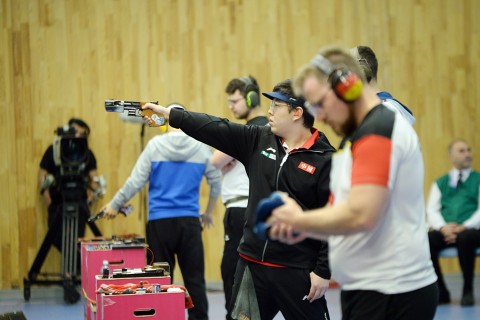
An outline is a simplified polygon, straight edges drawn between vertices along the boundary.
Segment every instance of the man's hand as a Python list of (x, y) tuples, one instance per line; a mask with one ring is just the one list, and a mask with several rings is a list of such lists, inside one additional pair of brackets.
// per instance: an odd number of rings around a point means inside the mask
[(325, 295), (326, 292), (329, 287), (329, 280), (321, 278), (313, 272), (311, 272), (310, 275), (311, 282), (311, 286), (309, 294), (307, 296), (307, 300), (311, 303)]
[[(170, 113), (170, 109), (156, 104), (151, 103), (147, 103), (142, 106), (142, 110), (149, 109), (157, 113), (162, 114), (168, 119), (168, 117)], [(148, 116), (144, 116), (144, 120), (148, 125), (152, 125), (154, 122), (151, 117)]]
[(210, 214), (205, 213), (200, 215), (200, 220), (202, 224), (203, 227), (209, 228), (213, 226), (213, 214), (210, 213)]
[(444, 241), (448, 244), (453, 244), (456, 242), (457, 234), (456, 230), (457, 230), (458, 225), (455, 223), (448, 223), (440, 229), (440, 231), (443, 235), (444, 237)]
[[(53, 175), (48, 173), (48, 171), (42, 168), (40, 168), (39, 173), (39, 189), (42, 196), (47, 207), (48, 208), (52, 202), (51, 197), (49, 190), (50, 185), (55, 182), (53, 181), (55, 180)], [(49, 180), (47, 177), (48, 175), (50, 178)]]
[(119, 212), (112, 208), (111, 204), (109, 203), (103, 207), (101, 211), (105, 212), (104, 213), (104, 218), (108, 219), (112, 219), (116, 218)]
[[(277, 240), (284, 243), (292, 245), (300, 242), (304, 240), (308, 237), (306, 233), (298, 232), (294, 230), (293, 226), (283, 223), (279, 222), (273, 224), (268, 230), (268, 237), (273, 240)], [(269, 219), (266, 223), (268, 224)]]
[(466, 230), (467, 228), (465, 226), (461, 224), (457, 224), (454, 228), (453, 232), (458, 235), (460, 233)]
[(269, 237), (274, 240), (278, 240), (288, 244), (294, 244), (304, 240), (308, 236), (304, 233), (299, 233), (295, 228), (295, 220), (303, 214), (303, 209), (296, 203), (297, 202), (283, 193), (282, 198), (284, 204), (272, 210), (271, 216), (267, 219), (266, 223), (270, 225), (269, 233)]

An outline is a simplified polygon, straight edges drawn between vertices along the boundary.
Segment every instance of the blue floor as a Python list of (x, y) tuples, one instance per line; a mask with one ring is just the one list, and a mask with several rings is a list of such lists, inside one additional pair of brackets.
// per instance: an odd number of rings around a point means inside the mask
[[(25, 302), (23, 298), (23, 290), (0, 290), (0, 315), (9, 312), (18, 311), (22, 311), (28, 320), (44, 320), (61, 319), (80, 320), (84, 319), (83, 312), (83, 300), (77, 303), (72, 305), (65, 304), (63, 298), (63, 289), (58, 286), (50, 287), (32, 287), (31, 298), (29, 302)], [(480, 319), (480, 275), (477, 275), (475, 281), (476, 305), (472, 307), (462, 307), (458, 304), (461, 297), (462, 280), (460, 275), (450, 275), (446, 277), (446, 281), (451, 293), (452, 303), (448, 305), (439, 306), (435, 318), (437, 320), (461, 320)], [(224, 297), (218, 284), (210, 284), (208, 295), (210, 306), (209, 316), (211, 320), (217, 320), (224, 319)], [(336, 320), (341, 318), (341, 314), (339, 302), (339, 289), (330, 289), (327, 293), (327, 298), (331, 319)], [(274, 320), (280, 320), (284, 318), (279, 314)]]

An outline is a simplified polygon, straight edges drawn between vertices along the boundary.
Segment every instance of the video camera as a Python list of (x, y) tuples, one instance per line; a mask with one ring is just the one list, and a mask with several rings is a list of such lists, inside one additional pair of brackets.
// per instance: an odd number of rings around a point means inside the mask
[(65, 125), (66, 126), (58, 127), (57, 128), (54, 132), (57, 136), (75, 136), (76, 130), (75, 132), (75, 128), (71, 126)]
[[(88, 200), (94, 202), (106, 194), (106, 181), (103, 176), (87, 177), (86, 167), (89, 163), (91, 153), (88, 147), (87, 138), (89, 131), (88, 126), (80, 120), (72, 118), (69, 122), (70, 125), (66, 125), (53, 130), (56, 135), (53, 144), (53, 159), (55, 164), (59, 169), (57, 173), (53, 174), (47, 174), (41, 186), (41, 193), (52, 186), (56, 186), (58, 190), (64, 193), (64, 198), (68, 196), (69, 199), (82, 199), (85, 192), (88, 187), (93, 193), (93, 197)], [(81, 127), (86, 129), (84, 133), (85, 136), (77, 137), (75, 127), (70, 124), (81, 121)], [(88, 181), (90, 177), (93, 181)]]
[(55, 165), (59, 168), (58, 174), (53, 178), (53, 184), (62, 192), (64, 201), (78, 201), (84, 198), (85, 193), (88, 186), (88, 179), (85, 171), (89, 158), (89, 151), (86, 137), (75, 137), (76, 131), (73, 126), (66, 125), (62, 127), (58, 127), (54, 132), (56, 136), (53, 142), (53, 156)]
[(88, 160), (89, 153), (88, 150), (88, 143), (86, 137), (75, 137), (75, 129), (71, 126), (62, 126), (64, 127), (59, 127), (54, 131), (57, 136), (54, 140), (53, 146), (54, 156), (54, 161), (57, 166), (61, 166), (63, 170), (70, 173), (83, 171)]

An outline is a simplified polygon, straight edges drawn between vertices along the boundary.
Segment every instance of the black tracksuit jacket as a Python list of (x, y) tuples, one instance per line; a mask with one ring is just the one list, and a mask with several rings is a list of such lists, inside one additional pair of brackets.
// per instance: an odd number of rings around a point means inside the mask
[[(247, 221), (245, 225), (243, 239), (239, 247), (239, 253), (260, 261), (296, 268), (307, 268), (326, 280), (330, 278), (331, 274), (328, 262), (328, 244), (324, 241), (308, 239), (294, 245), (290, 245), (271, 240), (261, 241), (253, 231), (256, 220), (256, 208), (260, 200), (270, 196), (273, 191), (282, 191), (287, 193), (304, 209), (312, 209), (322, 207), (327, 204), (329, 193), (329, 176), (331, 165), (331, 156), (335, 150), (330, 144), (325, 135), (319, 132), (320, 136), (309, 149), (298, 149), (291, 152), (287, 157), (280, 138), (272, 133), (270, 126), (251, 126), (234, 123), (224, 119), (205, 114), (172, 109), (169, 121), (172, 126), (180, 129), (190, 136), (215, 148), (235, 158), (245, 166), (249, 181), (250, 192), (248, 206), (246, 210)], [(301, 169), (306, 167), (313, 169), (309, 172)]]

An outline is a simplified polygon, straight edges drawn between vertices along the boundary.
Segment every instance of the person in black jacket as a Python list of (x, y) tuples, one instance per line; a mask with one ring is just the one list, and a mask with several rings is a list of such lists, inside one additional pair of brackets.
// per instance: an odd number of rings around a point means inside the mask
[[(309, 239), (292, 246), (269, 240), (261, 240), (253, 230), (256, 220), (256, 209), (260, 200), (268, 196), (274, 191), (281, 191), (286, 193), (297, 201), (304, 209), (321, 207), (326, 204), (329, 196), (329, 173), (331, 165), (331, 155), (335, 151), (324, 134), (313, 128), (314, 118), (304, 108), (304, 101), (293, 94), (290, 79), (277, 84), (272, 92), (263, 93), (271, 102), (269, 113), (269, 126), (248, 126), (229, 122), (228, 120), (205, 114), (175, 110), (169, 110), (159, 105), (147, 104), (144, 107), (169, 116), (171, 126), (180, 128), (189, 135), (235, 158), (243, 164), (249, 177), (250, 190), (243, 238), (238, 249), (241, 258), (237, 270), (234, 290), (240, 287), (244, 267), (247, 266), (252, 278), (261, 319), (273, 319), (280, 310), (286, 319), (330, 319), (325, 296), (331, 274), (328, 263), (328, 246), (326, 242)], [(150, 118), (146, 117), (146, 123), (151, 122)]]
[[(216, 149), (211, 158), (211, 162), (216, 168), (221, 169), (223, 175), (222, 188), (222, 200), (226, 209), (223, 220), (224, 230), (224, 247), (221, 265), (221, 272), (225, 297), (226, 317), (227, 320), (231, 319), (229, 312), (237, 264), (240, 257), (237, 250), (243, 235), (246, 208), (248, 204), (249, 182), (244, 166), (234, 158)], [(228, 95), (227, 103), (230, 110), (236, 119), (244, 119), (247, 125), (258, 125), (262, 126), (268, 124), (268, 119), (260, 104), (260, 89), (256, 79), (252, 76), (231, 79), (226, 87), (225, 91)]]
[[(39, 177), (39, 185), (40, 193), (48, 209), (48, 224), (49, 228), (53, 227), (58, 215), (62, 215), (62, 207), (65, 201), (64, 187), (61, 183), (62, 179), (61, 169), (61, 165), (55, 163), (54, 156), (54, 146), (50, 145), (46, 150), (40, 162)], [(95, 190), (99, 187), (97, 181), (98, 181), (97, 164), (96, 159), (92, 151), (89, 148), (86, 152), (86, 160), (80, 167), (79, 173), (87, 182), (85, 185), (80, 187), (73, 196), (73, 202), (78, 203), (80, 212), (78, 228), (78, 237), (84, 237), (87, 221), (90, 215), (89, 203), (94, 200), (93, 195), (90, 191)], [(74, 130), (74, 137), (88, 139), (90, 132), (90, 127), (82, 119), (76, 118), (71, 118), (68, 123), (67, 127)], [(56, 234), (52, 244), (60, 251), (62, 251), (62, 228), (60, 232)], [(72, 199), (67, 200), (72, 201)]]

